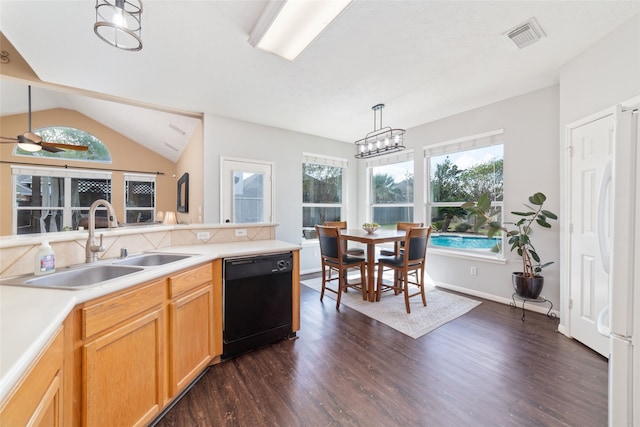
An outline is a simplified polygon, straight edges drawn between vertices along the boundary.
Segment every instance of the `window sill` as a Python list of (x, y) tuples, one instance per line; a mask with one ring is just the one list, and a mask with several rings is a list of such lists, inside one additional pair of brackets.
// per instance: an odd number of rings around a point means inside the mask
[(503, 256), (503, 254), (485, 254), (480, 252), (476, 253), (472, 251), (465, 251), (446, 249), (438, 248), (433, 246), (429, 246), (427, 253), (430, 254), (450, 257), (455, 258), (471, 260), (478, 261), (482, 261), (490, 263), (499, 264), (506, 264), (507, 260)]

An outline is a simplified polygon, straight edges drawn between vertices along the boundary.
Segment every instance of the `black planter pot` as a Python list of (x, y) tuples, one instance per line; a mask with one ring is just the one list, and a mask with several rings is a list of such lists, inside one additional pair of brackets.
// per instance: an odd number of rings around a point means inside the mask
[(516, 294), (524, 298), (534, 299), (538, 298), (543, 288), (544, 282), (544, 277), (537, 275), (533, 278), (529, 277), (525, 277), (522, 272), (514, 272), (512, 275), (512, 280), (514, 289)]

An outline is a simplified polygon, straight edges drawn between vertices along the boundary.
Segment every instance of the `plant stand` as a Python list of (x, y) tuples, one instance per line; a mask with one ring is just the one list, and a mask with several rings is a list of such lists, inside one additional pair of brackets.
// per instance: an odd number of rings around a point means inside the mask
[(526, 298), (521, 296), (514, 292), (512, 295), (512, 303), (510, 303), (510, 307), (517, 308), (516, 298), (517, 299), (522, 302), (522, 316), (521, 318), (524, 323), (525, 317), (525, 311), (524, 306), (526, 302), (539, 303), (549, 303), (550, 306), (548, 311), (546, 314), (548, 318), (553, 319), (557, 317), (555, 313), (550, 313), (553, 307), (553, 303), (549, 300), (542, 296), (534, 299), (530, 298)]

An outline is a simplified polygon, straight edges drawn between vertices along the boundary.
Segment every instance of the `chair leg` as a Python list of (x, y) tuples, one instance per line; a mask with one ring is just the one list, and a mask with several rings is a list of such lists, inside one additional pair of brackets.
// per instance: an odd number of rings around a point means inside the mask
[[(397, 285), (399, 282), (399, 274), (398, 270), (394, 270), (394, 286), (398, 286)], [(398, 295), (400, 291), (398, 290), (400, 289), (396, 288), (394, 290), (394, 295)]]
[(322, 267), (322, 284), (320, 298), (320, 300), (322, 303), (325, 292), (326, 284), (326, 269), (324, 265)]
[(343, 290), (343, 287), (346, 287), (346, 271), (342, 270), (343, 271), (338, 271), (338, 285), (337, 294), (336, 309), (339, 309), (340, 304)]
[(360, 265), (361, 285), (363, 300), (367, 300), (367, 290), (368, 292), (367, 285), (367, 279), (365, 271), (365, 266), (366, 265), (362, 264)]
[(402, 287), (404, 295), (406, 310), (407, 313), (410, 314), (409, 292), (408, 285), (408, 273), (404, 272), (406, 273), (402, 273), (403, 286)]
[[(422, 299), (423, 303), (423, 306), (427, 307), (426, 294), (425, 296), (424, 274), (424, 270), (420, 270), (420, 276), (419, 285)], [(418, 272), (416, 272), (416, 275), (418, 275)]]
[(376, 301), (380, 301), (381, 295), (381, 291), (383, 280), (384, 268), (382, 264), (379, 264), (378, 268), (378, 272), (375, 291), (376, 293)]

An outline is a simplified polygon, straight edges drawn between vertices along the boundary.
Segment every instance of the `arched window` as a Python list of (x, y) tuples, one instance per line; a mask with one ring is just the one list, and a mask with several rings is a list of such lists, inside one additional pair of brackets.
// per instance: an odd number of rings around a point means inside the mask
[(70, 127), (57, 126), (53, 127), (47, 127), (35, 130), (34, 132), (42, 137), (44, 141), (47, 141), (72, 145), (81, 145), (88, 146), (88, 151), (63, 150), (59, 152), (53, 153), (43, 150), (35, 152), (30, 152), (20, 149), (16, 143), (14, 150), (14, 155), (34, 157), (63, 159), (110, 163), (112, 162), (111, 156), (107, 147), (96, 137), (82, 130)]

